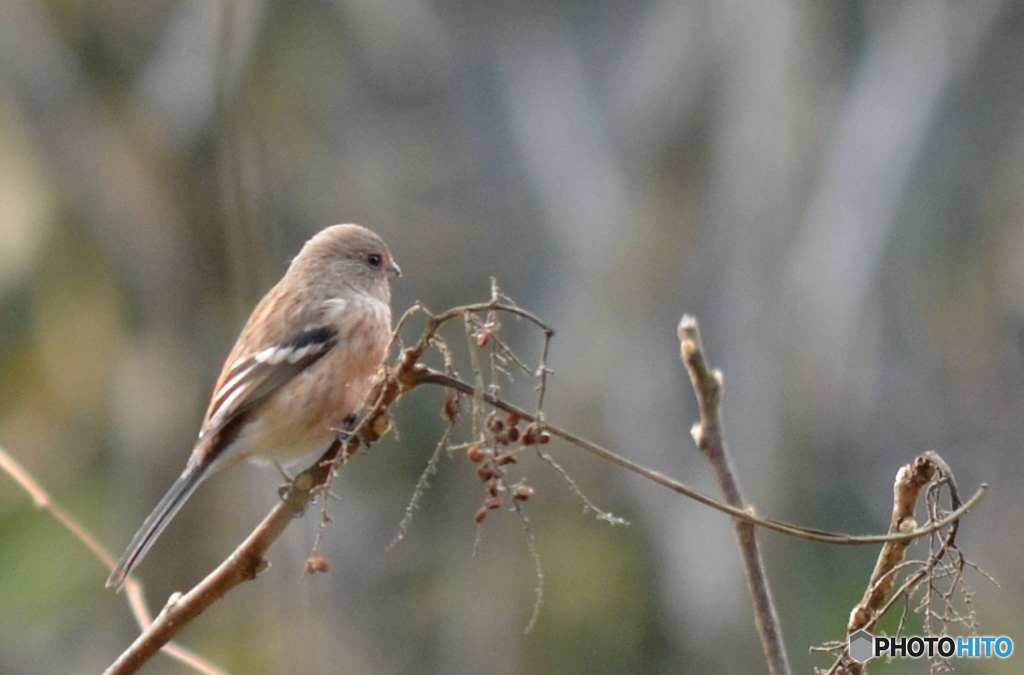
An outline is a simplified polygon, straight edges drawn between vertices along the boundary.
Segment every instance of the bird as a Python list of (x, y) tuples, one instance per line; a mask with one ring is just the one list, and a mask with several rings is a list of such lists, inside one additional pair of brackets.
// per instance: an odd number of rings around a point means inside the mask
[(120, 588), (176, 514), (201, 483), (212, 474), (250, 459), (284, 463), (326, 448), (361, 409), (391, 340), (391, 281), (402, 273), (387, 246), (377, 234), (361, 225), (343, 224), (324, 228), (305, 243), (280, 280), (258, 302), (223, 365), (186, 467), (140, 527), (106, 582), (107, 588)]

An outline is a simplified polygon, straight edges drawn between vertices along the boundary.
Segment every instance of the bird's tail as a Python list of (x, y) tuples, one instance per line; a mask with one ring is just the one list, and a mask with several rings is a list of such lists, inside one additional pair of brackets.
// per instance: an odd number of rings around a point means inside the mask
[(133, 569), (144, 557), (156, 540), (203, 479), (210, 467), (209, 463), (201, 461), (190, 461), (186, 468), (142, 524), (106, 582), (108, 588), (120, 588)]

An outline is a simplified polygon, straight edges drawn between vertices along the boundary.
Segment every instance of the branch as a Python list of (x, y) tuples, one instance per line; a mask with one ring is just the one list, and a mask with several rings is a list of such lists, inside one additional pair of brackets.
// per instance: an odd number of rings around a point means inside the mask
[[(692, 430), (693, 437), (709, 464), (727, 502), (733, 507), (744, 508), (744, 502), (727, 453), (719, 412), (722, 384), (721, 372), (708, 369), (703, 353), (697, 320), (685, 314), (679, 325), (678, 332), (681, 344), (681, 356), (689, 374), (697, 397), (700, 421)], [(788, 675), (791, 671), (782, 636), (780, 622), (772, 599), (767, 576), (756, 539), (754, 524), (744, 519), (734, 519), (733, 524), (754, 605), (755, 621), (770, 672), (774, 675)]]
[[(314, 464), (296, 476), (283, 492), (282, 501), (273, 508), (263, 521), (226, 560), (188, 593), (173, 595), (153, 622), (117, 660), (105, 671), (105, 675), (126, 675), (137, 672), (148, 660), (182, 628), (240, 583), (252, 580), (270, 565), (263, 556), (295, 518), (302, 514), (312, 499), (326, 489), (339, 466), (361, 446), (369, 446), (387, 429), (387, 410), (404, 391), (402, 382), (408, 380), (409, 374), (400, 366), (393, 370), (383, 371), (370, 397), (374, 402), (351, 433), (338, 438)], [(409, 368), (414, 371), (417, 364), (410, 364)]]
[(480, 399), (492, 407), (517, 416), (529, 422), (543, 422), (543, 428), (552, 436), (675, 492), (732, 517), (783, 534), (813, 541), (837, 545), (859, 545), (885, 543), (892, 541), (910, 541), (933, 533), (950, 525), (979, 503), (987, 491), (987, 484), (982, 484), (972, 497), (942, 519), (911, 531), (881, 535), (855, 535), (831, 532), (795, 525), (756, 515), (749, 510), (724, 503), (662, 473), (634, 462), (613, 451), (563, 429), (493, 394), (478, 391), (476, 387), (452, 375), (424, 367), (415, 373), (413, 385), (434, 384)]
[(385, 432), (389, 424), (388, 410), (400, 396), (417, 385), (416, 376), (424, 367), (418, 362), (432, 344), (440, 327), (449, 320), (482, 311), (501, 311), (524, 317), (539, 325), (549, 338), (553, 331), (531, 314), (517, 307), (492, 287), (492, 301), (456, 308), (435, 317), (423, 306), (418, 304), (402, 315), (391, 338), (393, 345), (407, 321), (416, 314), (426, 314), (429, 323), (413, 348), (403, 350), (396, 366), (382, 369), (369, 399), (373, 402), (352, 432), (335, 441), (315, 463), (297, 476), (282, 494), (282, 502), (276, 505), (263, 521), (227, 559), (188, 593), (173, 595), (156, 618), (121, 656), (105, 671), (105, 675), (126, 675), (136, 672), (182, 628), (240, 583), (253, 579), (269, 565), (263, 556), (297, 515), (301, 515), (312, 499), (327, 488), (335, 472), (361, 446), (368, 446)]
[[(940, 546), (918, 570), (907, 578), (890, 597), (898, 573), (905, 564), (905, 555), (909, 541), (889, 541), (882, 547), (863, 597), (851, 612), (847, 627), (847, 638), (860, 630), (873, 631), (880, 619), (902, 598), (909, 594), (932, 573), (949, 551), (954, 549), (959, 520), (951, 522)], [(926, 487), (944, 484), (949, 486), (951, 507), (961, 507), (959, 495), (951, 469), (937, 453), (929, 451), (917, 457), (913, 463), (903, 466), (897, 473), (893, 489), (893, 509), (889, 532), (902, 532), (917, 529), (914, 513), (920, 494)], [(863, 672), (864, 664), (849, 659), (848, 640), (828, 673), (840, 672), (857, 675)]]
[[(98, 541), (91, 532), (55, 502), (36, 480), (8, 453), (0, 446), (0, 469), (5, 472), (28, 493), (37, 508), (50, 514), (76, 539), (86, 546), (92, 553), (109, 571), (114, 568), (116, 560)], [(191, 651), (173, 642), (163, 645), (163, 653), (205, 675), (225, 675), (225, 671), (214, 666)], [(143, 595), (141, 584), (133, 578), (129, 578), (124, 585), (126, 596), (133, 614), (141, 629), (147, 628), (152, 622), (151, 616)]]

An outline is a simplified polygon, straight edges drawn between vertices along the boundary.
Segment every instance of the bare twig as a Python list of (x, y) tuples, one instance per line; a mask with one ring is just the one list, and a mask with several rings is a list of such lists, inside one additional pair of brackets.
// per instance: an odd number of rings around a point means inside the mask
[[(698, 325), (695, 318), (684, 315), (678, 329), (682, 359), (690, 376), (697, 399), (701, 419), (692, 432), (695, 441), (708, 462), (727, 502), (735, 508), (746, 508), (727, 453), (719, 412), (722, 383), (721, 373), (709, 369), (703, 354)], [(733, 524), (754, 605), (755, 621), (770, 672), (774, 675), (788, 675), (791, 671), (781, 632), (781, 627), (771, 595), (767, 576), (756, 539), (754, 525), (747, 520), (734, 519)]]
[[(861, 629), (870, 630), (875, 626), (879, 617), (878, 611), (891, 590), (895, 580), (894, 570), (903, 560), (910, 542), (904, 541), (886, 542), (881, 550), (864, 596), (852, 612), (848, 627), (849, 634)], [(932, 480), (936, 470), (936, 466), (927, 453), (899, 470), (894, 485), (894, 500), (890, 531), (897, 532), (917, 529), (914, 512), (921, 490)]]
[(612, 525), (630, 525), (629, 521), (597, 506), (582, 490), (568, 471), (549, 454), (537, 448), (537, 454), (541, 459), (556, 471), (572, 492), (584, 505), (584, 512), (593, 512), (598, 519)]
[(402, 353), (401, 366), (406, 375), (403, 392), (424, 384), (435, 384), (463, 394), (528, 421), (541, 423), (546, 431), (574, 446), (698, 502), (749, 523), (795, 537), (837, 545), (859, 545), (912, 540), (947, 527), (979, 502), (987, 490), (987, 485), (982, 484), (972, 497), (942, 519), (910, 532), (875, 535), (856, 535), (828, 532), (813, 528), (798, 526), (758, 516), (744, 508), (724, 503), (685, 485), (657, 471), (647, 468), (584, 438), (545, 421), (539, 416), (460, 379), (453, 372), (440, 372), (422, 365), (412, 368), (432, 345), (439, 328), (449, 321), (473, 313), (495, 312), (512, 314), (528, 320), (544, 332), (545, 340), (539, 373), (542, 379), (549, 371), (545, 363), (547, 346), (555, 331), (535, 316), (517, 306), (492, 287), (492, 299), (488, 302), (457, 307), (435, 316), (421, 304), (415, 305), (402, 316), (396, 327), (396, 336), (415, 315), (427, 316), (427, 323), (419, 342)]
[[(799, 538), (837, 545), (859, 545), (885, 543), (889, 541), (912, 540), (935, 532), (949, 525), (980, 502), (987, 490), (987, 484), (982, 484), (972, 497), (942, 520), (910, 532), (879, 535), (854, 535), (830, 532), (790, 524), (756, 515), (745, 509), (732, 506), (688, 486), (662, 473), (640, 465), (608, 449), (545, 421), (543, 428), (552, 435), (597, 457), (645, 478), (659, 485), (733, 517), (763, 528)], [(477, 394), (476, 388), (454, 376), (424, 367), (417, 371), (414, 377), (416, 384), (435, 384), (472, 396)], [(538, 421), (536, 416), (522, 408), (491, 394), (483, 393), (480, 398), (490, 406), (518, 416), (527, 421)]]
[[(882, 547), (863, 597), (851, 612), (847, 627), (847, 638), (860, 630), (872, 631), (880, 619), (898, 603), (906, 603), (910, 595), (923, 584), (925, 588), (922, 604), (926, 611), (925, 624), (929, 624), (932, 617), (928, 608), (936, 579), (943, 576), (953, 577), (948, 590), (941, 594), (946, 607), (942, 619), (946, 624), (954, 620), (973, 624), (973, 617), (951, 619), (949, 613), (954, 591), (961, 585), (964, 560), (955, 543), (960, 520), (947, 524), (948, 529), (937, 547), (933, 548), (927, 561), (912, 563), (919, 568), (907, 577), (897, 589), (893, 591), (897, 575), (910, 564), (904, 561), (909, 541), (889, 541)], [(896, 476), (890, 532), (917, 531), (914, 514), (921, 491), (927, 488), (930, 520), (940, 518), (942, 514), (938, 503), (938, 488), (944, 484), (949, 488), (951, 508), (957, 509), (961, 504), (953, 473), (947, 464), (937, 453), (929, 451), (917, 457), (913, 463), (901, 467)], [(864, 671), (864, 664), (849, 659), (848, 642), (837, 646), (840, 652), (827, 673), (843, 673), (858, 675)], [(954, 559), (951, 563), (941, 563), (951, 553)]]
[(388, 551), (393, 548), (406, 536), (412, 523), (414, 515), (418, 510), (423, 496), (429, 486), (430, 477), (436, 474), (438, 465), (442, 456), (448, 448), (453, 426), (449, 424), (441, 438), (438, 442), (425, 470), (421, 473), (409, 502), (406, 507), (395, 536), (387, 546)]
[[(73, 537), (83, 543), (108, 570), (113, 570), (116, 560), (87, 529), (56, 503), (28, 471), (0, 446), (0, 469), (9, 475), (30, 495), (36, 507), (49, 513), (71, 533)], [(227, 675), (227, 672), (211, 664), (193, 652), (175, 643), (168, 643), (163, 646), (162, 652), (178, 661), (205, 675)], [(128, 578), (124, 586), (126, 596), (133, 614), (141, 629), (146, 629), (152, 622), (151, 614), (145, 601), (141, 584), (133, 578)]]
[[(273, 508), (263, 521), (223, 563), (188, 593), (172, 597), (154, 621), (108, 669), (104, 675), (124, 675), (136, 672), (177, 632), (238, 584), (253, 579), (269, 565), (263, 555), (296, 517), (303, 512), (313, 498), (325, 490), (338, 467), (362, 445), (368, 445), (377, 439), (387, 426), (387, 410), (402, 393), (410, 374), (400, 366), (381, 374), (371, 397), (373, 402), (353, 431), (333, 443), (317, 462), (296, 476), (282, 496), (282, 501)], [(407, 368), (414, 369), (417, 365), (411, 362)]]
[(529, 526), (529, 521), (519, 501), (515, 499), (513, 508), (519, 517), (524, 531), (527, 537), (527, 548), (534, 566), (536, 583), (535, 590), (535, 598), (530, 617), (524, 629), (525, 634), (531, 633), (539, 618), (543, 600), (545, 578), (540, 555), (537, 546), (536, 538)]
[(185, 595), (175, 594), (152, 623), (120, 657), (106, 670), (106, 675), (123, 675), (136, 672), (169, 640), (183, 627), (241, 582), (253, 579), (268, 566), (264, 554), (294, 518), (305, 506), (328, 478), (331, 470), (329, 464), (319, 463), (295, 477), (283, 502), (276, 505), (256, 530), (215, 570)]

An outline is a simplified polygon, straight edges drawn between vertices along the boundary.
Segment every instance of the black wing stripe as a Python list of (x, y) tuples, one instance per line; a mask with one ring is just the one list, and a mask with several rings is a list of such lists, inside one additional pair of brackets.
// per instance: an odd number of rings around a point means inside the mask
[(215, 427), (219, 427), (238, 412), (249, 408), (296, 375), (325, 354), (336, 342), (336, 332), (332, 326), (326, 325), (306, 329), (287, 342), (269, 347), (248, 358), (239, 361), (232, 368), (227, 379), (217, 392), (208, 414), (207, 424), (204, 433)]

